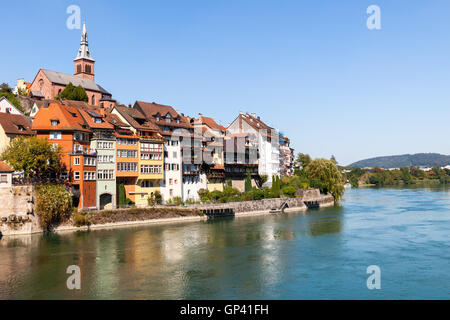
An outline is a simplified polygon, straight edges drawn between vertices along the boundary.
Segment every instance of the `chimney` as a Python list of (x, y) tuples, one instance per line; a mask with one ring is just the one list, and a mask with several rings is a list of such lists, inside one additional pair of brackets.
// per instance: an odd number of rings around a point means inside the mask
[(257, 119), (260, 120), (260, 116), (257, 116)]
[(252, 115), (251, 113), (252, 117), (256, 118), (256, 113), (252, 113)]
[(243, 111), (242, 113), (240, 110), (239, 115), (243, 115)]
[(128, 108), (132, 108), (131, 104), (128, 104)]

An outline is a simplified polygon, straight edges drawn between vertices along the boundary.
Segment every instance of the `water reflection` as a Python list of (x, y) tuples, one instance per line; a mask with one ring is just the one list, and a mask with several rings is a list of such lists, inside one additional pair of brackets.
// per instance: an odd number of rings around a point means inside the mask
[[(427, 291), (427, 282), (401, 282), (385, 291), (395, 298), (397, 293), (404, 291), (404, 284), (421, 286), (420, 295), (408, 297), (441, 297), (449, 291), (442, 288), (443, 280), (450, 279), (444, 271), (449, 259), (447, 234), (450, 229), (448, 210), (450, 203), (447, 192), (429, 192), (423, 189), (368, 189), (348, 191), (342, 206), (296, 213), (217, 219), (186, 224), (161, 225), (13, 238), (0, 239), (0, 299), (249, 299), (356, 298), (373, 297), (362, 284), (365, 280), (365, 267), (372, 261), (381, 261), (388, 266), (400, 266), (405, 253), (412, 262), (408, 264), (413, 281), (423, 275), (414, 271), (435, 267), (433, 275), (441, 279), (428, 285), (434, 288)], [(66, 268), (73, 264), (80, 266), (82, 274), (82, 290), (69, 291), (66, 287)], [(401, 279), (403, 270), (389, 269), (389, 273)], [(429, 206), (434, 208), (430, 211), (419, 211)], [(415, 250), (411, 250), (411, 244), (416, 245)]]

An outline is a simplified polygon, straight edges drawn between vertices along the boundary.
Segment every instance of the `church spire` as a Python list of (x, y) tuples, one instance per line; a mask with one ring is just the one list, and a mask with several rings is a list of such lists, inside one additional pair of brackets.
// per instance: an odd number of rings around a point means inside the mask
[(80, 47), (77, 56), (74, 60), (75, 61), (81, 59), (89, 60), (90, 61), (96, 61), (92, 58), (88, 45), (88, 35), (87, 33), (85, 21), (83, 21), (83, 25), (81, 37)]

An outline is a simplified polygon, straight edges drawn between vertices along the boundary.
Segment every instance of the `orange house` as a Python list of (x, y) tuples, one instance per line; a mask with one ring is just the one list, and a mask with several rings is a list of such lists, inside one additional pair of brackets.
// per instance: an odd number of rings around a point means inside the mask
[(50, 143), (61, 146), (62, 156), (61, 160), (65, 171), (61, 174), (61, 178), (67, 181), (72, 193), (75, 207), (81, 208), (92, 208), (96, 207), (96, 154), (90, 150), (91, 131), (77, 108), (56, 103), (50, 103), (49, 105), (45, 104), (35, 115), (32, 128), (36, 131), (37, 138), (47, 138)]

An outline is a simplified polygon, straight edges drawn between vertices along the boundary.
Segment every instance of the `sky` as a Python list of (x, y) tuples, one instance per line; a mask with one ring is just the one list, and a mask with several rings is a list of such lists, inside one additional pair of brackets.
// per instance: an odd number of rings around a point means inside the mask
[[(78, 1), (26, 0), (18, 2), (1, 0), (2, 14), (0, 26), (5, 33), (0, 48), (0, 82), (6, 82), (13, 86), (19, 77), (31, 82), (40, 68), (73, 74), (73, 61), (79, 47), (81, 30), (67, 28), (66, 22), (70, 15), (66, 11), (70, 5), (78, 5), (86, 22), (91, 53), (96, 62), (95, 69), (96, 82), (109, 91), (121, 104), (132, 104), (137, 100), (167, 104), (187, 115), (195, 117), (200, 113), (212, 117), (226, 127), (241, 112), (256, 113), (265, 122), (289, 137), (296, 152), (308, 153), (313, 157), (336, 158), (339, 164), (346, 165), (358, 160), (377, 156), (424, 152), (450, 153), (450, 18), (450, 0), (382, 0), (285, 0), (131, 1)], [(368, 30), (366, 23), (370, 15), (366, 11), (370, 5), (378, 5), (380, 9), (381, 30)]]

